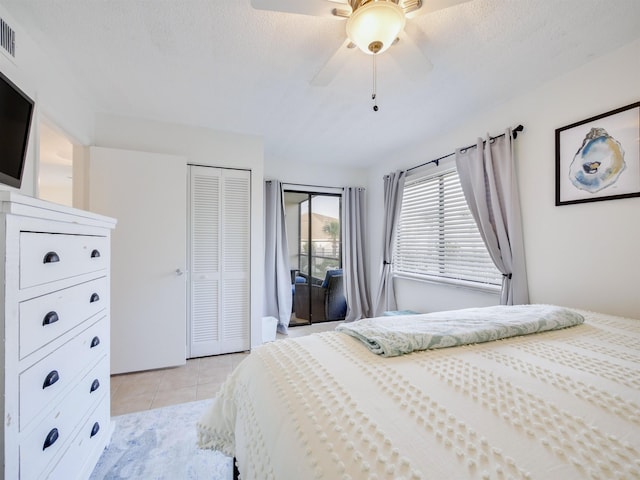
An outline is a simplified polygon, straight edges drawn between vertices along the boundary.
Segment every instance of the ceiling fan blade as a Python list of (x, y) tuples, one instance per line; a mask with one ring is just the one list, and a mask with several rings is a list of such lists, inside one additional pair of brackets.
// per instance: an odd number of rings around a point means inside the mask
[(405, 72), (410, 79), (414, 81), (424, 81), (433, 68), (432, 64), (423, 51), (406, 31), (400, 34), (398, 43), (392, 47), (389, 51), (392, 57)]
[(348, 48), (351, 43), (348, 38), (333, 54), (310, 81), (311, 86), (323, 87), (328, 85), (335, 77), (342, 68), (348, 63), (349, 57), (354, 52), (355, 48)]
[(406, 14), (407, 18), (412, 18), (416, 16), (441, 10), (460, 4), (467, 2), (471, 0), (422, 0), (422, 6), (418, 9)]
[(322, 17), (341, 18), (333, 15), (332, 11), (337, 8), (342, 10), (346, 9), (351, 10), (347, 0), (251, 0), (251, 5), (254, 9), (281, 12), (300, 14)]

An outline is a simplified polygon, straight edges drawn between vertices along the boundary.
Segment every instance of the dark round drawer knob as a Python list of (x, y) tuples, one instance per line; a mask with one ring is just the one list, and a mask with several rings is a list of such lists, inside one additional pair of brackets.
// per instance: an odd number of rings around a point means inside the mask
[(54, 444), (58, 439), (59, 437), (59, 433), (57, 428), (53, 428), (47, 435), (44, 442), (43, 447), (43, 451)]
[(57, 370), (52, 370), (46, 377), (43, 383), (43, 384), (42, 388), (45, 389), (53, 385), (60, 379), (59, 374)]
[(97, 293), (93, 293), (90, 298), (90, 303), (93, 303), (99, 301), (100, 299), (99, 295)]
[(55, 263), (60, 261), (60, 257), (59, 256), (56, 252), (52, 251), (46, 253), (43, 260), (43, 263), (47, 264), (48, 263)]
[(98, 379), (94, 379), (91, 385), (90, 389), (90, 393), (92, 393), (97, 390), (100, 386), (100, 383)]
[(96, 435), (99, 431), (100, 430), (100, 426), (98, 422), (95, 422), (92, 427), (90, 435), (90, 439), (91, 438)]
[(91, 342), (90, 347), (91, 348), (93, 348), (99, 345), (100, 344), (100, 340), (98, 336), (94, 336)]
[(59, 319), (58, 313), (54, 311), (50, 311), (44, 316), (42, 324), (44, 326), (49, 325), (58, 321)]
[(91, 258), (99, 258), (101, 255), (98, 249), (93, 249), (91, 253)]

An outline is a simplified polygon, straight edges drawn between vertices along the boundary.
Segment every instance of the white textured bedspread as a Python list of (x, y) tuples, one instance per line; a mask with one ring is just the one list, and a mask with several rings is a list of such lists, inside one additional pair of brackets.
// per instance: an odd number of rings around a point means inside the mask
[(579, 311), (586, 323), (572, 328), (459, 347), (424, 351), (388, 358), (372, 354), (360, 341), (336, 331), (274, 342), (257, 348), (237, 367), (198, 424), (200, 446), (237, 456), (242, 480), (473, 479), (568, 479), (640, 479), (640, 321)]
[(402, 355), (416, 351), (450, 347), (498, 340), (515, 336), (525, 335), (570, 327), (583, 323), (584, 319), (579, 313), (563, 307), (536, 304), (526, 305), (497, 306), (456, 310), (413, 315), (371, 318), (339, 325), (336, 329), (361, 341), (373, 353), (387, 357)]

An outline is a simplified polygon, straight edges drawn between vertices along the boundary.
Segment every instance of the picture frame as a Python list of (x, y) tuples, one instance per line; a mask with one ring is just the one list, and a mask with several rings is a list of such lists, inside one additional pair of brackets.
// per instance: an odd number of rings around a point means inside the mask
[(555, 130), (556, 176), (556, 206), (598, 201), (628, 198), (640, 196), (640, 101), (560, 128)]

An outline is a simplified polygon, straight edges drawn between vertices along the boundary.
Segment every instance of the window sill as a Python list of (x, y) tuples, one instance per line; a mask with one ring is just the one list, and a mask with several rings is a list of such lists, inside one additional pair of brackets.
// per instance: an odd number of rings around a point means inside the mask
[(433, 277), (422, 275), (414, 275), (406, 273), (393, 273), (394, 278), (404, 279), (436, 285), (473, 290), (491, 294), (500, 295), (502, 286), (485, 284), (460, 280), (437, 277)]

